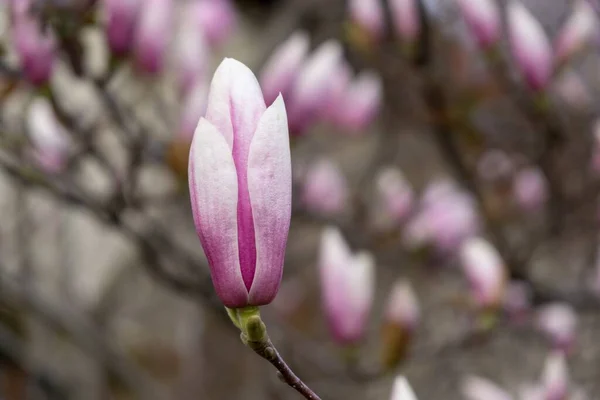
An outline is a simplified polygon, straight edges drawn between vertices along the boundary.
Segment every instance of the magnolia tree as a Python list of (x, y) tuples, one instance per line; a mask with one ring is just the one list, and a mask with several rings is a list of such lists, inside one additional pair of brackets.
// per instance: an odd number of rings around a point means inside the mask
[(2, 209), (0, 265), (0, 398), (303, 398), (310, 399), (364, 398), (402, 400), (435, 398), (553, 400), (598, 398), (600, 265), (597, 259), (600, 122), (596, 122), (598, 18), (593, 0), (537, 6), (523, 0), (410, 0), (290, 1), (274, 4), (221, 0), (11, 0), (2, 3), (0, 150)]

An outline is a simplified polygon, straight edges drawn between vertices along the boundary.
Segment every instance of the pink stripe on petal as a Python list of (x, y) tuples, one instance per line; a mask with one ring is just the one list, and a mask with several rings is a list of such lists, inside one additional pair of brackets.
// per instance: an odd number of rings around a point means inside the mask
[(237, 174), (229, 147), (220, 132), (208, 121), (202, 118), (197, 126), (192, 143), (189, 166), (189, 181), (191, 202), (195, 226), (208, 261), (215, 290), (225, 306), (232, 308), (243, 307), (248, 304), (248, 293), (243, 281), (239, 264), (238, 247), (237, 205), (238, 197)]
[(290, 222), (292, 194), (291, 187), (291, 161), (286, 109), (283, 99), (280, 94), (275, 101), (263, 114), (251, 144), (248, 162), (248, 187), (254, 220), (254, 228), (256, 240), (256, 268), (250, 292), (250, 302), (255, 305), (267, 304), (272, 301), (276, 294), (282, 277), (285, 251)]

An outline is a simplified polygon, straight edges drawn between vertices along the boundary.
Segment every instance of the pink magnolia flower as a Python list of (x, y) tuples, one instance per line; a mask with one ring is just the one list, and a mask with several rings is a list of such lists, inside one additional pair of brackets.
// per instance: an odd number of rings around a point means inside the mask
[(507, 7), (507, 12), (509, 35), (512, 53), (518, 67), (525, 81), (531, 90), (538, 91), (545, 89), (552, 75), (552, 52), (550, 44), (546, 35), (541, 25), (519, 0), (510, 0)]
[(397, 34), (404, 42), (411, 43), (415, 42), (420, 34), (421, 28), (421, 24), (417, 0), (389, 0), (389, 4), (391, 15)]
[(385, 20), (381, 2), (378, 0), (350, 0), (348, 7), (349, 14), (352, 21), (366, 32), (367, 32), (372, 39), (377, 40), (381, 39), (385, 32)]
[(462, 266), (470, 285), (473, 297), (479, 307), (484, 308), (497, 306), (502, 299), (506, 281), (506, 275), (504, 263), (495, 248), (488, 242), (480, 238), (470, 238), (461, 247), (460, 255)]
[(595, 11), (587, 0), (577, 0), (575, 4), (573, 12), (561, 30), (555, 42), (555, 63), (558, 65), (563, 63), (575, 55), (587, 45), (598, 38), (599, 30), (598, 21)]
[(420, 310), (417, 298), (409, 282), (404, 280), (399, 280), (394, 284), (385, 309), (384, 315), (385, 321), (392, 324), (400, 327), (408, 333), (412, 333), (416, 328), (420, 318)]
[(498, 41), (500, 37), (501, 31), (500, 13), (497, 4), (492, 0), (480, 0), (476, 1), (466, 0), (459, 0), (458, 3), (469, 29), (481, 48), (487, 49), (495, 45)]
[(466, 400), (512, 400), (512, 397), (504, 390), (492, 382), (490, 380), (475, 376), (467, 376), (462, 383), (462, 392)]
[(261, 89), (253, 73), (244, 64), (232, 59), (225, 59), (215, 72), (210, 88), (206, 117), (200, 120), (194, 134), (189, 160), (189, 180), (191, 203), (196, 229), (207, 258), (216, 292), (225, 306), (232, 308), (263, 305), (271, 302), (278, 291), (283, 270), (283, 262), (291, 214), (291, 163), (286, 112), (283, 100), (279, 97), (268, 109), (264, 102)]
[(346, 180), (337, 166), (331, 160), (323, 159), (310, 166), (305, 176), (302, 196), (303, 204), (311, 211), (320, 214), (331, 216), (339, 214), (343, 212), (347, 206), (348, 199), (349, 195)]
[(205, 36), (210, 46), (214, 47), (220, 45), (230, 37), (236, 25), (236, 14), (235, 9), (230, 0), (197, 0), (194, 4), (194, 11), (191, 11), (197, 19), (200, 27), (202, 28)]
[(515, 177), (513, 191), (517, 204), (522, 208), (529, 211), (539, 209), (546, 201), (548, 196), (546, 180), (542, 172), (537, 168), (531, 167), (533, 168), (527, 168), (519, 172)]
[(562, 353), (552, 353), (547, 357), (542, 377), (542, 385), (544, 389), (544, 400), (565, 400), (568, 398), (569, 390), (569, 381), (568, 370), (564, 354)]
[(380, 205), (385, 211), (388, 217), (397, 223), (402, 222), (407, 218), (412, 209), (414, 201), (414, 192), (410, 184), (399, 169), (389, 167), (383, 170), (376, 178), (376, 187)]
[(34, 147), (33, 151), (33, 155), (41, 168), (50, 173), (58, 173), (66, 166), (67, 158), (71, 144), (66, 128), (59, 122), (49, 102), (43, 98), (37, 98), (32, 103), (28, 111), (27, 120), (27, 128), (30, 139)]
[(161, 72), (164, 66), (167, 48), (169, 44), (173, 29), (173, 15), (174, 7), (173, 0), (147, 0), (141, 10), (140, 18), (136, 27), (134, 49), (136, 65), (143, 71), (150, 74), (157, 74)]
[(543, 306), (538, 312), (537, 323), (538, 327), (548, 338), (551, 342), (554, 348), (567, 351), (571, 349), (574, 344), (577, 326), (577, 317), (574, 311), (569, 305), (562, 303), (553, 303)]
[(192, 89), (188, 92), (184, 101), (180, 118), (178, 133), (178, 136), (186, 141), (191, 141), (198, 122), (202, 116), (204, 116), (206, 112), (208, 100), (208, 85), (202, 81), (198, 81)]
[(142, 4), (140, 0), (104, 0), (103, 4), (106, 22), (105, 28), (108, 44), (112, 52), (118, 55), (124, 55), (130, 52), (133, 46), (135, 30)]
[(372, 305), (374, 294), (374, 259), (370, 254), (363, 252), (356, 254), (352, 254), (337, 228), (329, 227), (323, 231), (319, 256), (319, 265), (322, 289), (323, 306), (331, 333), (336, 342), (342, 345), (354, 345), (363, 338), (366, 328), (366, 324)]
[[(331, 106), (335, 107), (335, 117), (334, 121), (341, 127), (354, 132), (359, 132), (365, 129), (374, 119), (377, 115), (380, 109), (382, 100), (382, 83), (380, 77), (373, 72), (368, 71), (361, 73), (351, 82), (347, 86), (341, 97), (337, 99), (335, 104), (332, 100)], [(345, 78), (342, 76), (340, 80)]]
[(393, 386), (391, 395), (389, 400), (417, 400), (416, 396), (409, 384), (406, 378), (402, 376), (398, 376), (395, 380)]
[(343, 60), (337, 65), (337, 71), (331, 76), (330, 85), (330, 92), (328, 104), (322, 111), (323, 118), (335, 125), (344, 125), (340, 118), (344, 114), (339, 112), (344, 105), (346, 98), (353, 75), (352, 71), (348, 63)]
[(175, 70), (179, 88), (179, 92), (185, 94), (194, 87), (197, 81), (205, 79), (210, 59), (210, 53), (203, 32), (196, 22), (194, 22), (188, 12), (183, 18), (179, 29), (175, 46)]
[(306, 60), (308, 54), (310, 42), (308, 34), (302, 31), (299, 31), (290, 36), (286, 41), (281, 44), (276, 48), (263, 68), (260, 77), (260, 81), (266, 101), (272, 101), (281, 93), (284, 99), (288, 100), (291, 95), (291, 90)]

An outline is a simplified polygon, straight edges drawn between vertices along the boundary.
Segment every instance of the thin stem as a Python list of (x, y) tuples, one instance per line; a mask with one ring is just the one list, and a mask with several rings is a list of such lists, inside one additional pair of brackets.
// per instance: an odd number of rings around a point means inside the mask
[(242, 332), (242, 341), (257, 354), (271, 363), (278, 370), (278, 376), (282, 381), (301, 394), (305, 399), (314, 400), (320, 400), (320, 397), (305, 384), (292, 370), (283, 359), (267, 335), (262, 340), (256, 341), (252, 341), (248, 340), (246, 335)]

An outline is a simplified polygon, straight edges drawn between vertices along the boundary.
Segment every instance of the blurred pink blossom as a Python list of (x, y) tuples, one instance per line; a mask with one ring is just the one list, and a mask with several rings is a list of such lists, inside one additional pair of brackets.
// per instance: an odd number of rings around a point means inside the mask
[(544, 400), (567, 400), (569, 392), (569, 380), (568, 369), (565, 358), (564, 353), (552, 353), (547, 357), (542, 375), (542, 385), (544, 389)]
[(385, 20), (381, 2), (378, 0), (350, 0), (348, 7), (349, 14), (352, 21), (366, 32), (367, 32), (371, 39), (378, 40), (382, 38), (385, 32)]
[(481, 238), (471, 238), (464, 242), (460, 251), (460, 257), (462, 266), (470, 286), (473, 298), (479, 308), (485, 308), (497, 306), (503, 297), (506, 281), (506, 272), (504, 263), (497, 251), (490, 243)]
[(161, 72), (165, 64), (166, 51), (173, 34), (174, 12), (174, 8), (173, 0), (147, 0), (141, 10), (139, 22), (136, 27), (135, 37), (134, 54), (137, 67), (144, 72), (151, 74), (157, 74)]
[(546, 180), (541, 170), (535, 167), (532, 167), (521, 170), (515, 177), (513, 191), (516, 203), (522, 208), (529, 211), (536, 210), (543, 206), (548, 197)]
[(519, 281), (510, 281), (508, 284), (504, 292), (503, 303), (504, 309), (509, 316), (516, 322), (522, 322), (523, 318), (527, 315), (531, 307), (531, 289), (525, 282)]
[(237, 18), (234, 6), (230, 0), (196, 0), (193, 6), (193, 11), (191, 11), (196, 18), (203, 31), (209, 45), (215, 47), (220, 45), (229, 39), (235, 28)]
[(554, 303), (544, 306), (537, 312), (537, 326), (548, 338), (555, 349), (566, 351), (570, 351), (574, 345), (577, 326), (577, 316), (571, 306), (564, 303)]
[(484, 153), (477, 165), (477, 170), (480, 177), (486, 181), (493, 182), (509, 178), (514, 173), (514, 164), (508, 155), (504, 151), (493, 149)]
[(195, 130), (199, 120), (206, 112), (208, 101), (208, 90), (209, 86), (207, 82), (203, 81), (197, 81), (193, 87), (186, 95), (183, 105), (179, 123), (178, 136), (186, 141), (191, 141)]
[(597, 40), (600, 32), (596, 13), (587, 0), (577, 0), (575, 4), (571, 15), (558, 35), (554, 45), (555, 51), (554, 56), (556, 65), (559, 65), (567, 61), (575, 55), (591, 42)]
[(106, 27), (105, 27), (108, 44), (112, 52), (118, 55), (124, 55), (130, 52), (133, 46), (134, 36), (136, 26), (142, 5), (141, 0), (104, 0), (103, 4), (106, 21)]
[(30, 139), (34, 147), (33, 152), (33, 156), (39, 164), (41, 168), (50, 173), (58, 173), (66, 166), (67, 158), (71, 144), (68, 134), (64, 126), (62, 126), (56, 117), (49, 101), (44, 98), (37, 98), (32, 103), (28, 111), (27, 120), (27, 126)]
[(385, 211), (387, 217), (392, 219), (396, 223), (403, 222), (408, 216), (412, 209), (414, 201), (414, 192), (410, 184), (399, 169), (390, 167), (381, 171), (376, 178), (376, 186), (379, 206)]
[(175, 61), (175, 73), (178, 83), (180, 93), (185, 94), (191, 90), (195, 85), (198, 80), (207, 80), (207, 72), (210, 59), (210, 53), (202, 29), (192, 19), (188, 11), (183, 17), (178, 30), (175, 45)]
[(416, 42), (421, 30), (421, 22), (419, 14), (419, 8), (417, 0), (389, 0), (389, 5), (392, 19), (397, 34), (401, 40), (407, 43), (411, 43)]
[(337, 215), (343, 212), (347, 206), (348, 198), (349, 195), (346, 180), (336, 164), (329, 160), (323, 159), (309, 167), (305, 176), (302, 197), (303, 203), (309, 211), (329, 216)]
[(501, 30), (500, 14), (499, 9), (494, 0), (479, 0), (475, 1), (469, 0), (457, 0), (466, 22), (473, 36), (481, 48), (488, 49), (497, 43), (500, 38)]
[(393, 286), (386, 305), (384, 317), (387, 322), (400, 326), (405, 332), (412, 333), (416, 328), (420, 318), (420, 310), (417, 298), (410, 283), (405, 280), (398, 280)]

